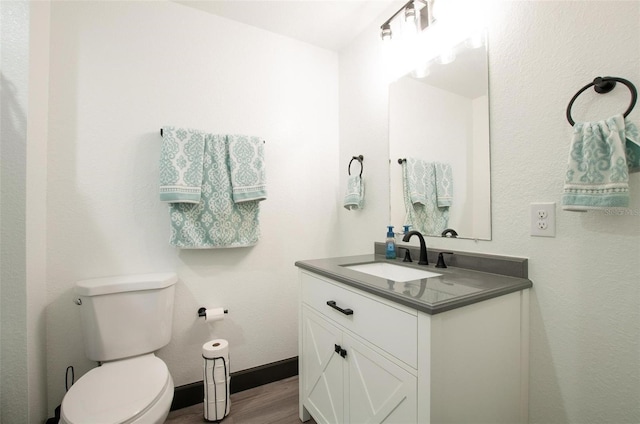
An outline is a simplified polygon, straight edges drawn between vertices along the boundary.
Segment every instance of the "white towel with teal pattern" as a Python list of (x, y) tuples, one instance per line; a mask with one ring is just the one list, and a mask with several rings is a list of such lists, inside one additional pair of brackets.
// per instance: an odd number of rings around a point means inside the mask
[(449, 207), (438, 207), (436, 188), (436, 169), (435, 164), (418, 159), (408, 157), (402, 165), (403, 175), (403, 186), (406, 214), (405, 223), (412, 226), (412, 228), (424, 234), (431, 235), (438, 235), (447, 228), (449, 216)]
[(434, 162), (435, 170), (436, 188), (437, 206), (442, 208), (451, 206), (453, 199), (453, 175), (451, 165), (444, 163)]
[(564, 210), (584, 211), (597, 209), (626, 208), (629, 203), (629, 164), (627, 163), (626, 126), (622, 115), (617, 115), (606, 120), (595, 122), (579, 122), (575, 124), (573, 134), (565, 179), (563, 198), (562, 202)]
[(266, 182), (264, 160), (264, 143), (260, 138), (241, 135), (228, 135), (229, 160), (229, 166), (231, 179), (233, 198), (234, 202), (237, 203), (266, 199)]
[(363, 209), (364, 205), (364, 183), (362, 179), (359, 175), (348, 176), (347, 182), (347, 186), (344, 198), (344, 207), (348, 210), (352, 210)]
[(206, 134), (205, 139), (205, 147), (202, 188), (202, 200), (197, 204), (174, 203), (170, 205), (171, 235), (170, 244), (180, 248), (231, 248), (252, 246), (258, 242), (260, 237), (259, 216), (259, 200), (247, 201), (236, 203), (233, 199), (231, 177), (229, 170), (229, 136)]
[(160, 166), (160, 201), (172, 203), (199, 203), (201, 196), (201, 189), (203, 174), (204, 133), (198, 130), (167, 127), (162, 127), (163, 140), (161, 149)]

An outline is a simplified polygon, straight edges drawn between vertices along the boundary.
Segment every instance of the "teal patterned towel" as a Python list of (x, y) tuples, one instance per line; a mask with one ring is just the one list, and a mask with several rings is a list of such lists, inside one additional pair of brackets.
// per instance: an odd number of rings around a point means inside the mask
[(266, 184), (264, 160), (264, 143), (260, 138), (241, 135), (228, 135), (229, 161), (233, 198), (235, 203), (266, 199)]
[(414, 158), (407, 158), (402, 165), (404, 198), (406, 211), (406, 216), (405, 223), (412, 226), (412, 228), (424, 234), (433, 235), (439, 234), (447, 228), (449, 216), (449, 207), (438, 207), (436, 183), (436, 169), (435, 164)]
[(453, 177), (451, 165), (437, 162), (434, 163), (435, 169), (436, 187), (437, 207), (449, 207), (452, 205), (453, 197)]
[(207, 134), (205, 138), (205, 147), (202, 188), (202, 199), (200, 203), (196, 204), (175, 203), (170, 205), (171, 235), (170, 244), (180, 248), (226, 248), (245, 247), (255, 245), (260, 238), (259, 215), (259, 200), (248, 201), (237, 203), (233, 201), (231, 177), (229, 170), (229, 140), (233, 137), (222, 135), (215, 135)]
[(563, 200), (563, 210), (583, 211), (596, 209), (625, 208), (629, 205), (629, 169), (634, 158), (627, 164), (627, 147), (634, 147), (622, 143), (627, 139), (625, 127), (629, 127), (629, 137), (637, 137), (637, 128), (633, 134), (634, 126), (625, 125), (623, 115), (617, 115), (604, 121), (592, 122), (579, 122), (575, 124), (568, 162), (568, 167), (565, 177)]
[(160, 201), (172, 203), (199, 203), (201, 196), (201, 188), (203, 173), (204, 133), (196, 130), (170, 127), (162, 127), (163, 139), (160, 162)]
[(344, 198), (344, 207), (349, 210), (363, 209), (364, 203), (364, 184), (362, 179), (359, 175), (349, 176), (347, 183), (347, 187), (346, 192)]

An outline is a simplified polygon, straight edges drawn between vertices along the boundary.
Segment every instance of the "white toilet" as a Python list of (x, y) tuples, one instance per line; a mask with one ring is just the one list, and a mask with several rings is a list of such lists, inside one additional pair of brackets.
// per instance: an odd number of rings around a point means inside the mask
[(61, 406), (61, 424), (158, 424), (164, 422), (169, 412), (174, 392), (173, 380), (164, 362), (152, 353), (169, 343), (171, 335), (176, 274), (170, 273), (157, 273), (96, 279), (81, 281), (76, 284), (76, 303), (80, 305), (83, 336), (87, 358), (103, 363), (82, 376), (66, 393)]

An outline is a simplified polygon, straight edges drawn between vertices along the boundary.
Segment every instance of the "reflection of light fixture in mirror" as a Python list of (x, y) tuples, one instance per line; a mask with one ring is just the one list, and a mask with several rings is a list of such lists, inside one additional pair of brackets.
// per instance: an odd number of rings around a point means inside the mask
[(423, 64), (412, 71), (412, 75), (414, 78), (421, 79), (425, 78), (429, 75), (430, 71), (428, 66), (427, 64)]
[(451, 63), (457, 58), (453, 49), (450, 48), (445, 50), (434, 60), (439, 64), (443, 65)]
[(481, 47), (485, 45), (485, 34), (482, 30), (473, 34), (467, 39), (466, 43), (469, 47), (473, 48), (477, 48)]

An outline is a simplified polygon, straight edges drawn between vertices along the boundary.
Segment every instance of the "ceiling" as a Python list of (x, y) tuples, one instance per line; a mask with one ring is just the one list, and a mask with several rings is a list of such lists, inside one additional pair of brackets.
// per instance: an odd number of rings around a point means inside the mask
[(406, 0), (302, 0), (173, 0), (178, 3), (273, 32), (337, 52), (343, 48), (387, 9), (394, 11), (392, 6), (397, 3), (400, 7)]

